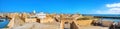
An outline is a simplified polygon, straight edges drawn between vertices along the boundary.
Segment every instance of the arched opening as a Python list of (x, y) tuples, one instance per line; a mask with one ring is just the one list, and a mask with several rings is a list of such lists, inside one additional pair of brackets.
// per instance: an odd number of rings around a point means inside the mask
[(70, 29), (70, 23), (68, 22), (64, 22), (64, 29)]

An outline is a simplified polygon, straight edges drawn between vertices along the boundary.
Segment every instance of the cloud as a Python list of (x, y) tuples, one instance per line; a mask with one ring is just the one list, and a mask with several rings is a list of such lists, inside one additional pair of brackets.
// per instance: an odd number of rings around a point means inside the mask
[(106, 7), (120, 7), (120, 3), (114, 3), (112, 4), (106, 4)]
[(111, 4), (106, 4), (106, 7), (110, 9), (107, 10), (98, 10), (97, 13), (102, 14), (120, 14), (120, 3), (115, 3)]

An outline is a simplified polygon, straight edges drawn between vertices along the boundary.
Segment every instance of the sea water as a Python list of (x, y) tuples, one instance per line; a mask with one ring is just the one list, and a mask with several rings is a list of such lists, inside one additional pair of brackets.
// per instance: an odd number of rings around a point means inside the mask
[(102, 18), (102, 21), (112, 21), (118, 23), (116, 22), (120, 22), (120, 19), (116, 19), (108, 18)]
[(4, 28), (7, 27), (7, 26), (9, 22), (9, 20), (7, 19), (0, 19), (1, 20), (0, 23), (0, 28)]

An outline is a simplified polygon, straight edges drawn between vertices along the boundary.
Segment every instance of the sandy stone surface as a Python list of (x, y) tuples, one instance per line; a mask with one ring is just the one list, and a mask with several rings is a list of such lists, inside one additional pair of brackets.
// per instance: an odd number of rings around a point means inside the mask
[(52, 24), (54, 25), (50, 24), (42, 24), (35, 22), (33, 23), (27, 23), (22, 26), (11, 28), (14, 29), (59, 29), (59, 25), (56, 25)]
[(25, 23), (25, 22), (18, 17), (14, 17), (16, 18), (12, 18), (9, 23), (8, 26), (10, 28), (20, 26)]
[[(24, 25), (16, 27), (10, 28), (13, 29), (60, 29), (60, 25), (56, 23), (46, 23), (42, 24), (35, 22), (31, 23), (25, 23)], [(96, 26), (79, 26), (79, 29), (108, 29), (108, 27), (104, 27)], [(70, 25), (69, 27), (70, 24), (65, 24), (65, 29), (70, 29)], [(6, 29), (11, 29), (9, 28), (3, 28)]]

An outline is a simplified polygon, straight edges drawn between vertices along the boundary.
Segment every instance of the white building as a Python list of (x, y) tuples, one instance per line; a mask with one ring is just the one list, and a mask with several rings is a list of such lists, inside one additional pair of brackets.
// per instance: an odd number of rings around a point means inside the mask
[(42, 12), (41, 12), (37, 14), (36, 13), (36, 17), (42, 19), (46, 18), (46, 14)]

